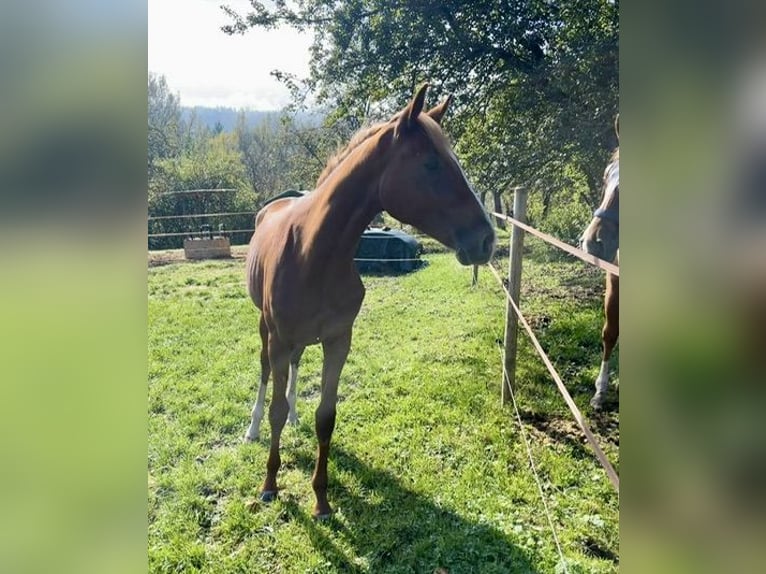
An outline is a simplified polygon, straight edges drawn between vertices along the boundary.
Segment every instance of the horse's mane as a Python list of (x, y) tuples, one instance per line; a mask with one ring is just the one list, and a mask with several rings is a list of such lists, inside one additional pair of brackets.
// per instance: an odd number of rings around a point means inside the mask
[(613, 152), (605, 169), (604, 168), (603, 181), (603, 185), (606, 186), (607, 184), (607, 180), (612, 172), (614, 171), (615, 166), (619, 166), (619, 145)]
[(614, 151), (604, 171), (603, 180), (603, 189), (604, 197), (602, 201), (605, 201), (609, 193), (611, 193), (614, 189), (618, 189), (619, 185), (619, 145)]
[(318, 188), (329, 176), (342, 161), (355, 149), (362, 143), (378, 133), (391, 122), (387, 121), (360, 128), (352, 137), (346, 146), (340, 148), (329, 160), (321, 173), (314, 188)]
[[(343, 161), (360, 145), (386, 128), (395, 124), (402, 112), (398, 112), (392, 119), (368, 126), (360, 128), (351, 138), (347, 145), (339, 149), (328, 161), (315, 184), (315, 188), (318, 188)], [(448, 151), (450, 147), (449, 141), (436, 122), (429, 117), (427, 121), (419, 120), (419, 124), (434, 145), (439, 147), (443, 150)], [(421, 116), (428, 116), (424, 112)]]

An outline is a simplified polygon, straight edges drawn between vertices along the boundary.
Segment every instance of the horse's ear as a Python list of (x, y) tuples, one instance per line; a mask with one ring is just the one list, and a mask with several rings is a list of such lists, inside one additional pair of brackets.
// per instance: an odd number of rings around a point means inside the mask
[(440, 104), (436, 106), (427, 112), (430, 117), (438, 123), (440, 124), (453, 99), (453, 95), (449, 94), (445, 100)]
[(615, 126), (615, 132), (618, 140), (619, 142), (619, 112), (616, 116), (615, 121), (614, 128)]
[(418, 90), (409, 104), (399, 116), (394, 136), (398, 137), (403, 134), (416, 125), (417, 116), (421, 113), (424, 105), (426, 91), (428, 87), (428, 83), (424, 83)]

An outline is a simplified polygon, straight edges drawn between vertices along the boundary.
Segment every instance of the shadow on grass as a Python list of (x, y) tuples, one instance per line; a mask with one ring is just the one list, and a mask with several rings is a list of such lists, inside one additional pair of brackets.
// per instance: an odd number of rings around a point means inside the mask
[[(373, 467), (341, 447), (333, 444), (330, 457), (341, 476), (330, 474), (330, 501), (343, 518), (334, 517), (325, 522), (317, 522), (309, 515), (309, 510), (290, 498), (283, 500), (287, 513), (305, 528), (314, 546), (338, 572), (434, 572), (441, 568), (449, 572), (472, 572), (537, 573), (526, 553), (512, 544), (504, 533), (489, 526), (470, 521), (449, 510), (440, 507), (428, 498), (408, 488), (391, 472)], [(314, 459), (305, 453), (297, 456), (296, 463), (310, 475)], [(341, 541), (343, 546), (353, 548), (353, 557), (347, 556), (340, 547)], [(346, 473), (352, 474), (355, 480), (341, 482)], [(343, 482), (353, 482), (352, 488)]]
[(395, 260), (389, 261), (383, 259), (372, 261), (356, 261), (357, 270), (362, 277), (377, 277), (402, 276), (416, 273), (427, 268), (429, 264), (429, 260), (423, 259), (402, 265)]

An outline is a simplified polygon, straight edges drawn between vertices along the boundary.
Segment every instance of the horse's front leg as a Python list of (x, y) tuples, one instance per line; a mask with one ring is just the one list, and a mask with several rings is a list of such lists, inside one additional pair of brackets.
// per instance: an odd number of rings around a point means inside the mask
[(272, 501), (277, 496), (278, 490), (276, 477), (281, 464), (279, 449), (282, 430), (285, 424), (289, 408), (286, 393), (291, 349), (273, 335), (270, 335), (268, 350), (274, 385), (269, 412), (269, 420), (271, 428), (271, 439), (270, 450), (267, 465), (267, 474), (262, 488), (261, 499), (266, 502)]
[(619, 278), (610, 274), (607, 277), (605, 301), (605, 322), (602, 331), (602, 340), (603, 348), (601, 369), (595, 383), (596, 392), (591, 401), (591, 406), (595, 409), (600, 409), (608, 387), (609, 379), (609, 363), (613, 350), (617, 343), (619, 332)]
[(323, 342), (324, 361), (322, 375), (321, 399), (315, 414), (315, 427), (318, 440), (318, 451), (315, 469), (312, 480), (312, 484), (316, 498), (316, 502), (313, 513), (314, 517), (319, 519), (328, 518), (333, 511), (327, 500), (327, 489), (328, 483), (327, 466), (330, 443), (335, 424), (338, 385), (341, 372), (349, 352), (351, 340), (351, 328), (346, 333), (336, 338)]

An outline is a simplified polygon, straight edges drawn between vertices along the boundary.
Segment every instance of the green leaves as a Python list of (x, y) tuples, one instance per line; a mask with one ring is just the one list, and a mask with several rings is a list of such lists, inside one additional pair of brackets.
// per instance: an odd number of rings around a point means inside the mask
[(371, 111), (382, 118), (399, 109), (419, 84), (426, 80), (434, 86), (430, 98), (440, 98), (450, 91), (456, 95), (455, 109), (446, 123), (470, 175), (482, 192), (519, 185), (556, 192), (567, 184), (566, 169), (574, 169), (588, 182), (590, 203), (595, 203), (604, 164), (615, 143), (612, 126), (618, 103), (618, 4), (598, 0), (579, 0), (562, 4), (539, 0), (449, 0), (442, 2), (355, 0), (332, 2), (325, 0), (304, 0), (294, 3), (276, 2), (272, 9), (257, 1), (249, 15), (229, 13), (240, 30), (284, 24), (314, 31), (310, 81), (318, 102), (344, 116), (364, 120)]

